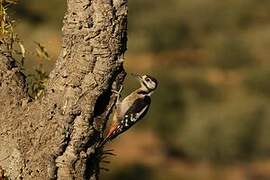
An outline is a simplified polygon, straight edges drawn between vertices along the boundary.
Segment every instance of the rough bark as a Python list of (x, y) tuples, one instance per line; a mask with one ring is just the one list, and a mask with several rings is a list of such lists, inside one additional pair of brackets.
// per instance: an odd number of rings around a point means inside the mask
[(125, 75), (123, 67), (123, 55), (126, 49), (127, 13), (127, 0), (68, 0), (68, 8), (64, 19), (62, 49), (54, 69), (51, 73), (46, 89), (42, 97), (32, 102), (26, 93), (25, 78), (15, 64), (11, 56), (5, 52), (5, 46), (1, 43), (0, 70), (0, 106), (1, 110), (0, 121), (0, 165), (10, 179), (96, 179), (99, 173), (99, 158), (101, 151), (94, 146), (99, 142), (101, 133), (114, 105), (116, 97), (112, 90), (117, 90), (124, 79)]

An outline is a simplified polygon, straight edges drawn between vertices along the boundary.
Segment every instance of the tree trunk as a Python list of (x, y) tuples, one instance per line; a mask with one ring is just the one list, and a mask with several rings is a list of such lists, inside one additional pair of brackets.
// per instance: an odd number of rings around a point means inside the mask
[(27, 87), (24, 76), (20, 71), (7, 48), (6, 44), (0, 42), (0, 106), (1, 110), (0, 119), (0, 166), (5, 172), (5, 176), (11, 179), (97, 179), (99, 172), (99, 163), (102, 150), (96, 148), (105, 125), (115, 103), (116, 97), (112, 90), (117, 90), (123, 81), (125, 76), (123, 65), (123, 55), (126, 49), (127, 33), (127, 0), (68, 0), (67, 12), (64, 19), (62, 47), (61, 52), (54, 69), (51, 73), (43, 96), (32, 102), (27, 94)]

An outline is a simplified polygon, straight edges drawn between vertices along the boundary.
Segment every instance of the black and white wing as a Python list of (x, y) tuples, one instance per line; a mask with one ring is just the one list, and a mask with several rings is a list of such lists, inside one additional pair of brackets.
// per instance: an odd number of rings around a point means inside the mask
[(112, 139), (128, 129), (141, 119), (144, 117), (148, 110), (151, 102), (151, 98), (149, 96), (145, 96), (136, 100), (135, 100), (131, 107), (128, 109), (124, 116), (124, 117), (116, 128), (112, 133), (110, 136), (110, 139)]

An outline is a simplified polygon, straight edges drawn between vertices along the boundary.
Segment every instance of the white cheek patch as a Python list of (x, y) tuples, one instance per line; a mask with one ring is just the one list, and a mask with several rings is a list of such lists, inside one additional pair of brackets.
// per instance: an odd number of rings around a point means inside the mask
[(144, 84), (142, 85), (147, 86), (148, 89), (155, 89), (156, 87), (156, 83), (152, 81), (147, 81), (149, 82), (145, 81), (144, 80)]
[(156, 85), (152, 80), (149, 84), (149, 88), (154, 89)]

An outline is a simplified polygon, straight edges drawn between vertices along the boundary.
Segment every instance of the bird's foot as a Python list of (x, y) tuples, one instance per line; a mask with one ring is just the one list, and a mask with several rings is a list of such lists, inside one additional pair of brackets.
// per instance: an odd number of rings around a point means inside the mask
[(121, 93), (123, 89), (123, 85), (120, 85), (120, 89), (118, 91), (116, 90), (112, 90), (112, 92), (116, 94), (117, 99), (116, 100), (116, 104), (119, 104), (120, 102)]

